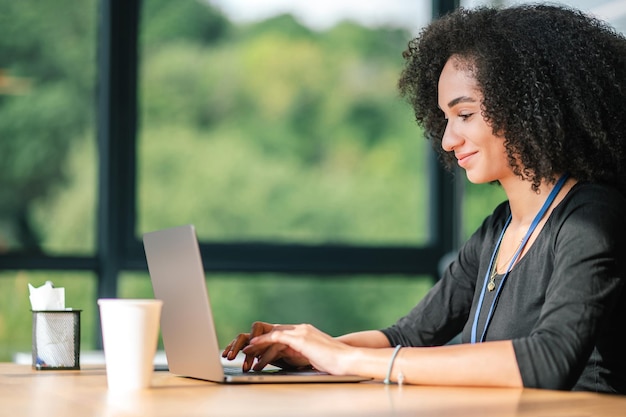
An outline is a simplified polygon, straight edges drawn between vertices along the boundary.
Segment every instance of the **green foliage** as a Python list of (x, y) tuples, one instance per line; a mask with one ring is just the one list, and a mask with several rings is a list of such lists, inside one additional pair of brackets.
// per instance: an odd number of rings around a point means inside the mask
[[(140, 228), (148, 230), (189, 222), (194, 223), (204, 239), (221, 240), (233, 237), (259, 239), (272, 235), (275, 239), (315, 241), (345, 241), (356, 236), (370, 244), (383, 243), (391, 238), (395, 241), (410, 243), (426, 237), (423, 219), (405, 208), (411, 203), (405, 196), (418, 180), (414, 171), (399, 173), (397, 167), (403, 163), (403, 154), (391, 144), (377, 146), (365, 156), (357, 155), (363, 166), (354, 168), (356, 174), (341, 164), (327, 164), (317, 169), (302, 169), (297, 159), (268, 153), (250, 144), (248, 139), (229, 131), (215, 131), (211, 140), (205, 140), (202, 134), (173, 128), (163, 128), (149, 135), (151, 146), (146, 146), (143, 154), (140, 183), (139, 199), (143, 204)], [(389, 201), (404, 201), (404, 204), (389, 204)], [(182, 200), (186, 204), (171, 204)]]
[(276, 35), (281, 38), (287, 38), (295, 40), (309, 39), (313, 39), (320, 36), (301, 24), (290, 14), (282, 14), (267, 19), (263, 21), (248, 25), (243, 25), (238, 27), (236, 32), (239, 41), (248, 41), (258, 36), (266, 36), (271, 34)]
[(477, 185), (466, 181), (465, 188), (464, 211), (463, 215), (464, 225), (464, 233), (467, 238), (480, 226), (485, 217), (491, 213), (497, 205), (506, 200), (506, 196), (502, 188), (498, 184), (484, 185), (483, 184)]
[(39, 250), (41, 236), (31, 226), (32, 207), (62, 187), (67, 179), (64, 163), (70, 149), (93, 122), (93, 86), (95, 71), (95, 1), (82, 1), (78, 3), (62, 0), (54, 2), (39, 2), (28, 0), (17, 2), (0, 2), (0, 68), (5, 76), (18, 86), (5, 95), (0, 95), (0, 153), (2, 160), (0, 167), (0, 249), (13, 248), (35, 251)]
[(357, 54), (362, 57), (372, 65), (380, 65), (387, 66), (391, 64), (398, 65), (402, 62), (402, 53), (410, 37), (405, 30), (394, 28), (382, 28), (374, 30), (349, 21), (344, 21), (322, 34), (322, 40), (334, 55), (353, 54)]
[(191, 1), (150, 0), (142, 2), (142, 21), (141, 42), (148, 47), (175, 40), (199, 43), (211, 43), (220, 39), (230, 28), (230, 21), (207, 2)]
[(94, 251), (97, 182), (96, 173), (97, 160), (94, 140), (90, 135), (83, 138), (79, 138), (64, 158), (63, 170), (67, 173), (67, 178), (64, 182), (63, 187), (59, 187), (47, 198), (37, 202), (30, 207), (32, 223), (37, 231), (44, 239), (44, 243), (48, 253), (52, 255), (59, 254), (92, 255)]
[[(142, 124), (140, 152), (142, 163), (140, 171), (140, 230), (150, 230), (184, 222), (194, 223), (205, 239), (277, 239), (318, 242), (413, 243), (426, 240), (425, 226), (426, 200), (413, 197), (426, 188), (424, 153), (427, 146), (414, 125), (410, 111), (398, 98), (395, 87), (399, 70), (399, 61), (368, 58), (376, 53), (370, 45), (377, 45), (379, 53), (392, 48), (398, 55), (403, 46), (398, 31), (365, 29), (345, 22), (340, 29), (319, 34), (303, 28), (290, 16), (281, 16), (266, 22), (241, 28), (233, 38), (210, 46), (174, 41), (145, 53), (141, 82)], [(187, 201), (187, 207), (167, 206), (171, 199)], [(397, 44), (381, 46), (380, 38)], [(347, 33), (351, 34), (352, 49), (348, 48)], [(404, 204), (388, 204), (400, 200)]]

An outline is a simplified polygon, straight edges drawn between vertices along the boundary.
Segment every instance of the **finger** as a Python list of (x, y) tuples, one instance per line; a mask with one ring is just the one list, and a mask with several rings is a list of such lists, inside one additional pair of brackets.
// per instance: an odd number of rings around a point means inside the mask
[(287, 346), (270, 343), (272, 344), (256, 345), (247, 345), (242, 351), (246, 354), (245, 369), (247, 371), (251, 369), (256, 370), (260, 370), (280, 357), (281, 356), (277, 353), (283, 350)]
[(246, 346), (248, 345), (250, 338), (250, 334), (248, 333), (243, 333), (238, 336), (235, 340), (233, 346), (231, 346), (231, 349), (229, 355), (229, 359), (234, 359), (239, 352)]
[(244, 361), (242, 366), (242, 370), (243, 372), (247, 372), (252, 368), (256, 355), (246, 353)]
[(245, 355), (245, 356), (242, 368), (244, 372), (251, 370), (255, 361), (264, 354), (266, 348), (265, 346), (261, 347), (248, 345), (241, 350)]
[(293, 330), (293, 326), (288, 327), (286, 326), (275, 326), (272, 332), (263, 334), (253, 337), (249, 341), (249, 345), (253, 345), (259, 347), (266, 346), (270, 345), (274, 343), (285, 343), (285, 340), (289, 338), (290, 334)]
[(252, 327), (249, 336), (250, 340), (251, 339), (257, 336), (271, 332), (274, 329), (275, 325), (269, 323), (261, 322), (257, 321), (252, 324)]
[(249, 343), (250, 337), (249, 333), (242, 333), (233, 340), (225, 350), (223, 356), (230, 360), (235, 359), (238, 353)]
[(271, 332), (274, 327), (274, 325), (268, 323), (257, 321), (252, 324), (251, 331), (248, 337), (247, 343), (242, 350), (246, 356), (243, 363), (242, 370), (247, 373), (253, 366), (255, 359), (263, 354), (263, 349), (255, 349), (249, 350), (249, 340), (256, 336), (265, 334)]
[(235, 344), (237, 340), (238, 337), (232, 340), (224, 349), (222, 353), (222, 357), (227, 357), (228, 354), (231, 350)]
[(273, 362), (279, 358), (282, 350), (285, 349), (285, 345), (279, 344), (274, 344), (267, 349), (259, 356), (256, 358), (258, 359), (256, 364), (253, 368), (254, 371), (259, 371), (261, 370), (270, 363)]
[(310, 336), (310, 334), (312, 327), (308, 325), (275, 325), (270, 333), (268, 333), (253, 337), (249, 341), (249, 345), (252, 345), (261, 348), (269, 346), (273, 344), (281, 344), (292, 348), (296, 351), (302, 351), (302, 346)]

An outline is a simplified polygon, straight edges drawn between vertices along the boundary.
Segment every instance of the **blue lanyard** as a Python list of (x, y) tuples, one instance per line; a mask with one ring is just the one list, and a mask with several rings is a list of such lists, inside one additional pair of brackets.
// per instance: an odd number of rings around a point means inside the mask
[[(478, 342), (483, 342), (498, 300), (505, 281), (510, 271), (523, 250), (528, 240), (552, 203), (561, 189), (568, 177), (565, 173), (557, 182), (540, 210), (535, 217), (521, 243), (514, 255), (507, 268), (497, 289), (486, 319), (482, 334)], [(492, 254), (488, 268), (486, 273), (482, 290), (475, 313), (471, 333), (471, 343), (476, 343), (477, 330), (479, 317), (482, 308), (487, 286), (497, 253), (505, 232), (511, 221), (511, 215), (509, 215)]]

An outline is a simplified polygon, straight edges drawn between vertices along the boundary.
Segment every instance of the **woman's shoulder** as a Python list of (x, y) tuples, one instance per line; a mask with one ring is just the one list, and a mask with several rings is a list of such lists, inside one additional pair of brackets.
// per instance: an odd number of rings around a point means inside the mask
[(608, 185), (594, 183), (578, 182), (571, 190), (555, 210), (551, 216), (552, 223), (560, 224), (564, 226), (568, 224), (573, 228), (581, 231), (590, 225), (596, 230), (602, 230), (606, 233), (620, 233), (626, 226), (626, 197), (617, 189)]
[(561, 204), (565, 208), (576, 209), (582, 206), (591, 208), (596, 207), (599, 209), (614, 209), (622, 214), (626, 208), (626, 196), (616, 188), (605, 184), (585, 182), (578, 182), (570, 191)]

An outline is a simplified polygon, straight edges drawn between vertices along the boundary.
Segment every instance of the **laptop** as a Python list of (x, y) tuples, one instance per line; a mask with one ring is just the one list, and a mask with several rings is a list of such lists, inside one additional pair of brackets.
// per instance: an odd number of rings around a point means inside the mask
[(277, 369), (243, 372), (240, 366), (225, 366), (222, 361), (205, 279), (205, 275), (194, 225), (184, 225), (177, 227), (146, 233), (143, 237), (144, 247), (155, 298), (163, 301), (161, 316), (161, 332), (169, 371), (177, 375), (222, 383), (252, 383), (331, 382), (359, 382), (369, 378), (353, 376), (336, 376), (314, 370), (310, 371), (285, 371)]

